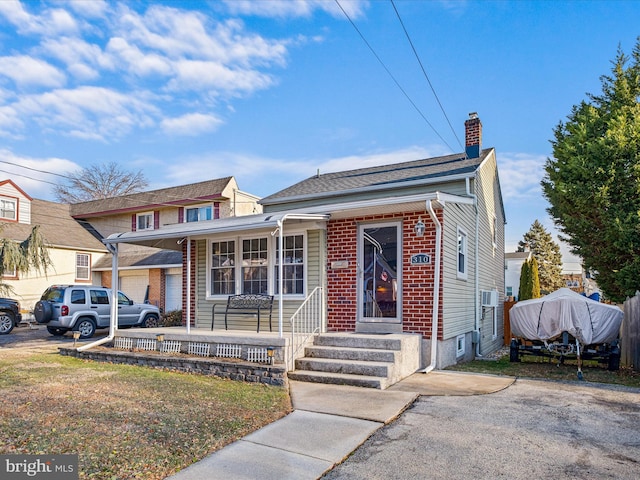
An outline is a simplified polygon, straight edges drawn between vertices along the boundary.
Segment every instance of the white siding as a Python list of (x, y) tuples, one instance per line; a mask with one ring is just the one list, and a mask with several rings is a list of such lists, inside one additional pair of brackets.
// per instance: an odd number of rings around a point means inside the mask
[[(478, 203), (480, 213), (479, 234), (479, 251), (481, 268), (479, 270), (479, 290), (497, 290), (499, 297), (498, 307), (495, 307), (497, 319), (497, 332), (493, 333), (493, 309), (483, 308), (482, 320), (480, 326), (480, 353), (484, 354), (494, 351), (503, 345), (504, 325), (503, 320), (504, 284), (504, 229), (505, 219), (501, 201), (495, 154), (493, 153), (482, 163), (479, 173), (477, 189)], [(493, 232), (494, 218), (497, 229), (495, 237), (495, 245)]]

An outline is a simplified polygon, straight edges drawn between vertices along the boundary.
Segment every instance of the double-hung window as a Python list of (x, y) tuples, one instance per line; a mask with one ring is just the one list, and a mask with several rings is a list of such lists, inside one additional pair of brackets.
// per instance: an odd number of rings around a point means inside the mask
[(268, 294), (268, 260), (267, 237), (262, 238), (246, 239), (242, 241), (242, 267), (241, 271), (242, 285), (242, 293), (264, 294)]
[(211, 204), (207, 205), (194, 207), (190, 207), (185, 209), (186, 216), (185, 218), (186, 222), (195, 222), (209, 220), (213, 220), (213, 208)]
[[(278, 294), (279, 284), (279, 238), (264, 237), (240, 238), (218, 241), (211, 241), (210, 246), (210, 259), (208, 296), (220, 296), (236, 294)], [(303, 234), (284, 236), (283, 261), (283, 295), (303, 295), (305, 288), (305, 240)]]
[(154, 230), (154, 216), (153, 212), (147, 212), (145, 213), (137, 214), (136, 219), (136, 225), (138, 231), (143, 230)]
[[(304, 294), (304, 235), (293, 235), (284, 237), (283, 241), (284, 245), (283, 252), (283, 294)], [(279, 293), (279, 274), (280, 270), (279, 265), (280, 258), (279, 243), (276, 247), (275, 272), (274, 276), (275, 280), (275, 286), (274, 290), (276, 294)]]
[(76, 253), (76, 281), (90, 281), (90, 255), (82, 253)]
[(465, 231), (460, 227), (458, 227), (457, 232), (457, 278), (462, 279), (467, 279), (468, 264), (467, 253), (467, 235)]
[(236, 241), (216, 241), (211, 243), (211, 248), (210, 295), (226, 295), (235, 294), (235, 260), (236, 256), (235, 249)]
[(7, 220), (17, 220), (17, 200), (15, 199), (4, 197), (0, 197), (0, 218)]

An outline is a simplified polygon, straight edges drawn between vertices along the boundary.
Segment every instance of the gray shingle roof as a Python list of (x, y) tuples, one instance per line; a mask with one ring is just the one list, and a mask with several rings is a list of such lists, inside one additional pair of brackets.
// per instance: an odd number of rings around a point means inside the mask
[(172, 187), (127, 195), (72, 204), (70, 211), (73, 218), (88, 218), (92, 216), (143, 210), (165, 205), (181, 205), (218, 198), (234, 177), (225, 177), (218, 179), (211, 180), (180, 186)]
[[(182, 265), (182, 252), (171, 250), (161, 250), (149, 248), (144, 251), (137, 252), (118, 254), (118, 267), (121, 268), (125, 267), (156, 268), (160, 265), (164, 266), (173, 265)], [(96, 261), (93, 267), (94, 270), (110, 270), (112, 266), (112, 260), (110, 255)]]
[(34, 225), (40, 225), (40, 230), (49, 245), (85, 250), (92, 250), (107, 251), (106, 246), (92, 235), (69, 215), (69, 205), (36, 199), (31, 200), (31, 224), (9, 223), (4, 223), (0, 233), (3, 237), (18, 241), (23, 241), (29, 236)]
[(431, 182), (434, 178), (444, 177), (474, 172), (491, 149), (485, 149), (479, 157), (470, 159), (463, 154), (456, 154), (389, 165), (380, 166), (316, 175), (266, 197), (259, 202), (264, 205), (283, 202), (289, 199), (310, 198), (332, 194), (339, 195), (350, 191), (367, 189), (374, 191), (378, 189), (400, 188), (407, 183)]

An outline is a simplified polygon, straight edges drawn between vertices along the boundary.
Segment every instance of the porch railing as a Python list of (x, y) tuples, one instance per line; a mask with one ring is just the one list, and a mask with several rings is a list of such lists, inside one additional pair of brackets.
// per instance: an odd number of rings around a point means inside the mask
[(295, 312), (290, 319), (291, 327), (291, 343), (290, 348), (291, 354), (288, 369), (290, 371), (294, 370), (295, 359), (303, 356), (304, 352), (304, 348), (312, 337), (324, 331), (324, 291), (322, 287), (316, 287)]

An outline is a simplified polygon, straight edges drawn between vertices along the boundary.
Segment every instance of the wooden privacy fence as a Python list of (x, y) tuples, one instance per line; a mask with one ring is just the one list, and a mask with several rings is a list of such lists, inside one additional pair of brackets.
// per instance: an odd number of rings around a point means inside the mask
[(510, 309), (518, 302), (512, 301), (505, 301), (504, 304), (504, 345), (510, 345), (511, 339), (510, 314), (509, 313)]
[(627, 366), (631, 367), (636, 371), (640, 371), (640, 292), (637, 292), (635, 296), (626, 300), (623, 305), (624, 315), (624, 320), (621, 329), (621, 364)]

